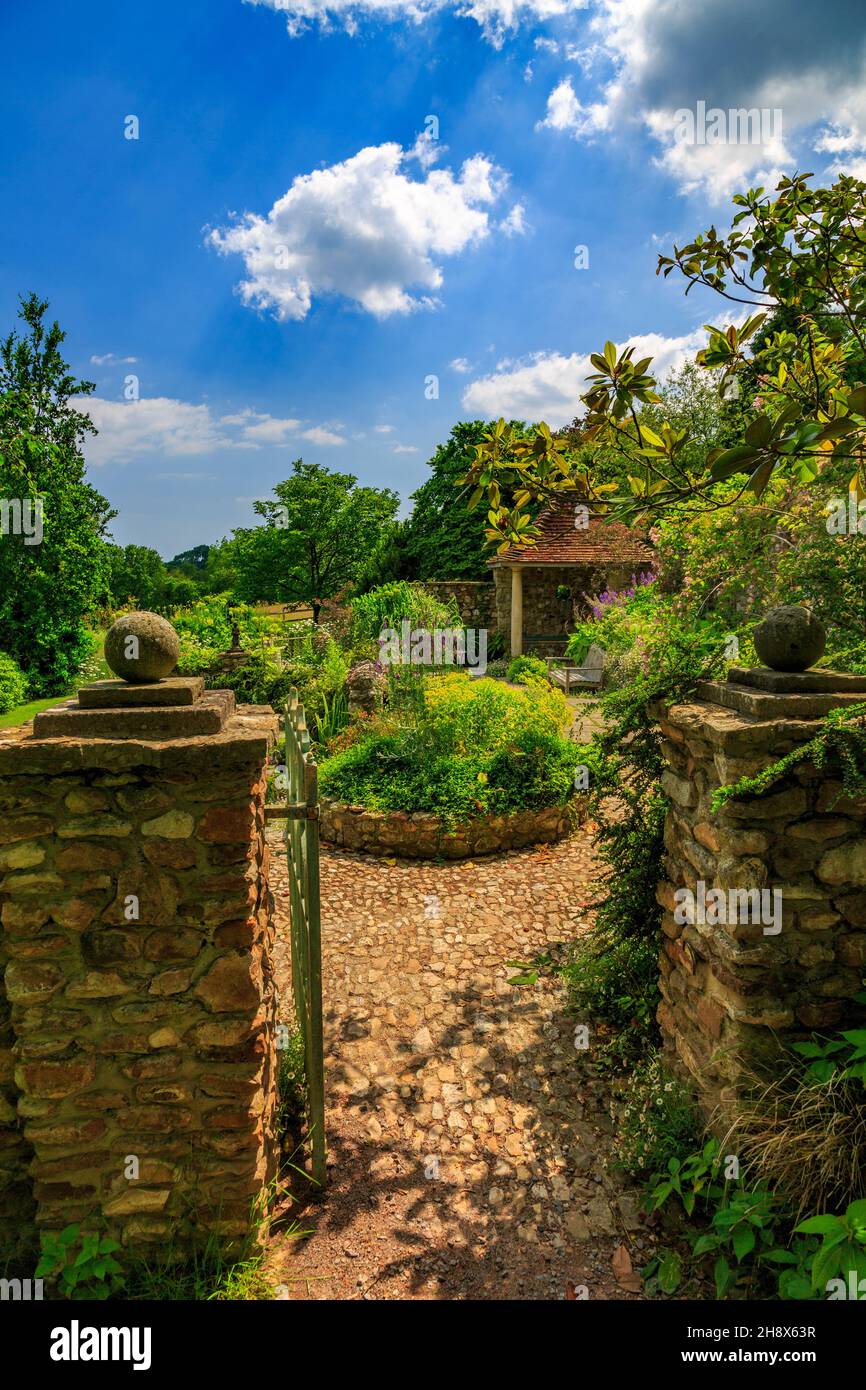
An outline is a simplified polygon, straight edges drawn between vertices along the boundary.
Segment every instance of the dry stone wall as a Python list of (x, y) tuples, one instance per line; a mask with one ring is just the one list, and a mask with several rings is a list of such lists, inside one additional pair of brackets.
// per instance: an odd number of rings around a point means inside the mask
[(323, 841), (351, 850), (358, 850), (381, 855), (425, 859), (441, 857), (455, 859), (527, 847), (539, 843), (553, 843), (565, 837), (583, 817), (583, 802), (577, 800), (566, 805), (481, 818), (449, 829), (438, 816), (429, 813), (383, 812), (322, 799), (320, 806), (320, 835)]
[(269, 709), (228, 709), (218, 734), (143, 742), (135, 738), (36, 738), (26, 725), (0, 741), (0, 959), (5, 968), (0, 998), (0, 1196), (4, 1218), (25, 1226), (29, 1197), (39, 1227), (104, 1223), (126, 1243), (195, 1239), (211, 1229), (231, 1237), (246, 1231), (251, 1203), (274, 1173), (275, 1003), (271, 963), (274, 930), (264, 829), (265, 767), (277, 724)]
[[(702, 700), (657, 710), (667, 763), (662, 785), (671, 802), (665, 830), (665, 876), (657, 892), (664, 911), (659, 1020), (668, 1046), (699, 1084), (707, 1111), (734, 1098), (744, 1062), (777, 1053), (779, 1037), (843, 1027), (863, 1013), (851, 1000), (861, 989), (866, 966), (866, 801), (842, 797), (840, 781), (806, 762), (764, 795), (730, 802), (715, 815), (711, 808), (712, 793), (721, 785), (755, 774), (818, 733), (817, 717), (839, 699), (753, 695), (738, 699), (721, 683), (701, 687)], [(713, 889), (723, 893), (701, 912), (700, 899)], [(747, 903), (738, 891), (765, 895)]]
[(456, 602), (462, 622), (465, 626), (477, 629), (490, 629), (493, 625), (495, 617), (495, 592), (493, 583), (482, 581), (453, 580), (449, 581), (424, 581), (424, 587), (443, 602), (447, 602), (453, 597)]

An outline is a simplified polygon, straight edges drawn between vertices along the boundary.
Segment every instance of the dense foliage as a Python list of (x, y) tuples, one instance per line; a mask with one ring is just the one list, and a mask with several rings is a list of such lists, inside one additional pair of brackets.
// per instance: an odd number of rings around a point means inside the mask
[(309, 602), (317, 620), (322, 601), (342, 591), (355, 577), (379, 539), (380, 529), (395, 517), (400, 497), (389, 489), (359, 486), (355, 475), (340, 473), (297, 459), (292, 464), (292, 476), (274, 487), (274, 498), (255, 502), (254, 509), (265, 523), (254, 528), (242, 528), (234, 532), (235, 596), (241, 601)]
[(27, 690), (27, 680), (13, 658), (4, 653), (0, 652), (0, 714), (6, 713), (24, 701)]
[(391, 629), (400, 634), (402, 621), (408, 621), (413, 629), (422, 629), (428, 632), (461, 627), (460, 614), (453, 602), (445, 604), (419, 584), (405, 581), (396, 581), (379, 586), (352, 601), (352, 632), (356, 641), (376, 641), (384, 629)]
[(57, 323), (46, 323), (47, 304), (33, 295), (22, 299), (19, 315), (25, 330), (11, 332), (0, 344), (0, 496), (6, 504), (41, 508), (41, 538), (13, 532), (11, 521), (0, 545), (0, 649), (10, 654), (25, 674), (31, 696), (59, 694), (67, 690), (88, 650), (84, 618), (99, 601), (104, 588), (105, 560), (104, 531), (112, 514), (105, 499), (86, 483), (82, 447), (86, 434), (95, 432), (89, 417), (74, 406), (75, 399), (92, 393), (93, 383), (74, 379), (61, 351), (65, 336)]
[(575, 746), (564, 736), (571, 719), (563, 696), (538, 684), (516, 691), (490, 679), (472, 679), (464, 672), (423, 678), (411, 673), (421, 698), (390, 709), (359, 729), (355, 740), (320, 766), (320, 790), (327, 797), (382, 810), (428, 811), (441, 815), (451, 824), (480, 815), (565, 804), (574, 792)]

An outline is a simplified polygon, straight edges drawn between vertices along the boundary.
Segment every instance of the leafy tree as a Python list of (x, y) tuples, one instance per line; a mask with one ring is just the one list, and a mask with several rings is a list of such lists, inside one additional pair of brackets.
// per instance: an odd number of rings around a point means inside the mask
[(150, 610), (162, 602), (168, 576), (165, 564), (157, 551), (147, 547), (136, 545), (121, 546), (110, 543), (107, 548), (108, 574), (108, 584), (111, 602), (114, 607), (134, 606)]
[(377, 542), (369, 556), (362, 564), (356, 575), (354, 582), (354, 592), (362, 595), (375, 588), (398, 581), (418, 579), (418, 568), (416, 558), (409, 547), (410, 521), (395, 520), (384, 527)]
[(22, 298), (19, 314), (25, 331), (12, 330), (0, 344), (0, 494), (11, 516), (13, 503), (41, 508), (42, 542), (27, 544), (37, 535), (14, 534), (4, 519), (4, 534), (0, 536), (0, 648), (12, 655), (27, 677), (33, 696), (62, 693), (69, 687), (89, 649), (83, 618), (104, 593), (106, 564), (105, 529), (113, 514), (106, 500), (86, 482), (82, 445), (87, 434), (96, 432), (88, 416), (74, 407), (75, 398), (92, 393), (95, 383), (74, 379), (60, 350), (66, 336), (57, 323), (46, 323), (47, 303), (33, 294)]
[(312, 607), (317, 622), (322, 600), (333, 596), (352, 582), (380, 535), (381, 529), (394, 519), (400, 500), (393, 490), (358, 486), (356, 477), (298, 460), (293, 461), (293, 476), (274, 487), (274, 499), (256, 501), (253, 508), (264, 520), (264, 526), (235, 530), (236, 598), (251, 603), (258, 601), (309, 602)]
[[(471, 466), (477, 446), (481, 444), (488, 426), (483, 420), (456, 423), (445, 443), (439, 446), (429, 464), (431, 475), (413, 495), (414, 508), (406, 530), (405, 545), (414, 573), (394, 577), (429, 579), (458, 579), (481, 580), (489, 578), (486, 562), (484, 513), (468, 512), (464, 500), (455, 486)], [(524, 425), (513, 421), (511, 427), (517, 436), (523, 435)]]
[[(785, 473), (801, 485), (811, 485), (831, 460), (847, 465), (850, 482), (866, 492), (866, 386), (862, 385), (866, 355), (866, 236), (866, 183), (842, 174), (829, 188), (811, 188), (808, 174), (780, 180), (773, 196), (759, 187), (733, 197), (737, 210), (730, 232), (720, 237), (714, 227), (659, 261), (658, 273), (681, 272), (689, 293), (696, 283), (753, 312), (738, 324), (708, 327), (708, 342), (695, 361), (716, 374), (722, 396), (731, 397), (758, 383), (740, 438), (728, 447), (712, 447), (697, 475), (691, 431), (666, 417), (651, 423), (644, 408), (662, 404), (649, 357), (636, 361), (631, 346), (619, 352), (611, 341), (595, 355), (579, 431), (581, 457), (540, 425), (532, 441), (511, 439), (502, 420), (480, 448), (465, 480), (474, 485), (473, 506), (488, 498), (488, 538), (504, 545), (533, 538), (526, 502), (575, 487), (627, 520), (639, 519), (689, 500), (706, 512), (735, 505), (747, 490), (759, 499), (775, 473)], [(623, 485), (599, 483), (592, 462), (612, 449), (621, 454)], [(715, 492), (716, 483), (737, 478), (736, 491)]]
[(206, 567), (211, 548), (210, 546), (202, 544), (180, 553), (165, 564), (168, 569), (179, 569), (183, 571), (192, 570), (203, 572)]

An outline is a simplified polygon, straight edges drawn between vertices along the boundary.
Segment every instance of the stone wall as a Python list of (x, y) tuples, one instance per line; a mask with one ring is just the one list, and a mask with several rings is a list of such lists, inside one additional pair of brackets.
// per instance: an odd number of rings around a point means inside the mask
[(23, 1164), (27, 1161), (39, 1227), (102, 1221), (126, 1244), (176, 1238), (181, 1245), (211, 1230), (232, 1237), (246, 1231), (251, 1202), (274, 1174), (275, 1004), (271, 966), (274, 927), (264, 832), (264, 768), (277, 724), (270, 710), (229, 709), (221, 732), (172, 740), (37, 738), (27, 725), (0, 739), (0, 952), (6, 967), (0, 1019), (11, 1018), (15, 1075), (10, 1075), (8, 1030), (0, 1057), (3, 1105), (0, 1156), (3, 1208), (20, 1188)]
[(423, 586), (445, 604), (453, 597), (456, 601), (463, 626), (479, 629), (490, 629), (494, 626), (495, 614), (495, 599), (494, 584), (485, 581), (452, 580), (454, 581), (425, 581)]
[[(665, 877), (657, 892), (664, 911), (659, 1020), (667, 1045), (698, 1083), (707, 1111), (734, 1098), (743, 1061), (775, 1055), (779, 1037), (837, 1028), (864, 1015), (851, 998), (862, 989), (866, 950), (866, 800), (838, 799), (841, 783), (807, 762), (764, 795), (730, 802), (715, 815), (709, 807), (715, 788), (758, 772), (818, 733), (817, 717), (838, 702), (833, 697), (769, 696), (710, 683), (698, 688), (701, 700), (658, 710), (668, 766), (662, 785), (672, 802), (665, 827)], [(779, 891), (780, 931), (771, 920), (773, 897), (766, 897), (766, 916), (756, 923), (726, 898), (723, 924), (710, 909), (704, 921), (678, 922), (684, 911), (676, 890), (689, 889), (697, 895), (701, 881), (706, 889)]]
[(567, 806), (524, 811), (496, 817), (487, 817), (458, 826), (453, 832), (447, 830), (439, 817), (429, 813), (381, 812), (322, 799), (320, 806), (320, 835), (322, 840), (349, 850), (360, 850), (379, 855), (426, 859), (441, 857), (453, 859), (527, 847), (539, 843), (553, 843), (565, 837), (582, 818), (583, 800), (574, 801)]

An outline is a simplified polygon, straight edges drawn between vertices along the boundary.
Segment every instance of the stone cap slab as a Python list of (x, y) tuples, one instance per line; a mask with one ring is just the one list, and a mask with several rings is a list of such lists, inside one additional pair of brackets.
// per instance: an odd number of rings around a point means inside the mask
[(866, 700), (866, 676), (834, 671), (829, 669), (818, 669), (801, 672), (784, 672), (763, 668), (730, 667), (727, 678), (728, 683), (751, 687), (774, 694), (805, 693), (810, 694), (833, 693), (852, 695), (860, 691)]
[(204, 775), (234, 767), (253, 767), (265, 761), (279, 734), (279, 720), (271, 706), (238, 706), (218, 733), (167, 739), (142, 737), (109, 738), (73, 736), (37, 738), (34, 726), (27, 724), (0, 733), (0, 776), (27, 776), (92, 770), (123, 772), (138, 767), (199, 772)]
[(198, 702), (204, 694), (204, 681), (202, 677), (169, 677), (157, 682), (131, 684), (123, 680), (106, 680), (92, 683), (78, 690), (78, 704), (81, 709), (112, 709), (171, 706), (189, 706)]
[(729, 682), (703, 680), (696, 685), (696, 694), (699, 699), (760, 719), (782, 720), (786, 719), (807, 720), (818, 719), (836, 709), (863, 702), (866, 694), (853, 692), (777, 693)]
[(64, 705), (36, 713), (34, 720), (34, 736), (38, 739), (73, 737), (82, 738), (130, 739), (153, 738), (162, 740), (219, 733), (234, 712), (236, 698), (231, 690), (209, 691), (195, 704), (86, 709), (73, 700)]
[(663, 702), (653, 702), (650, 706), (651, 716), (662, 720), (682, 731), (685, 735), (704, 740), (712, 747), (733, 755), (747, 754), (766, 750), (774, 760), (793, 748), (809, 741), (817, 735), (823, 726), (815, 719), (785, 719), (781, 728), (779, 718), (764, 719), (742, 714), (714, 703), (710, 704), (693, 701), (666, 706)]

